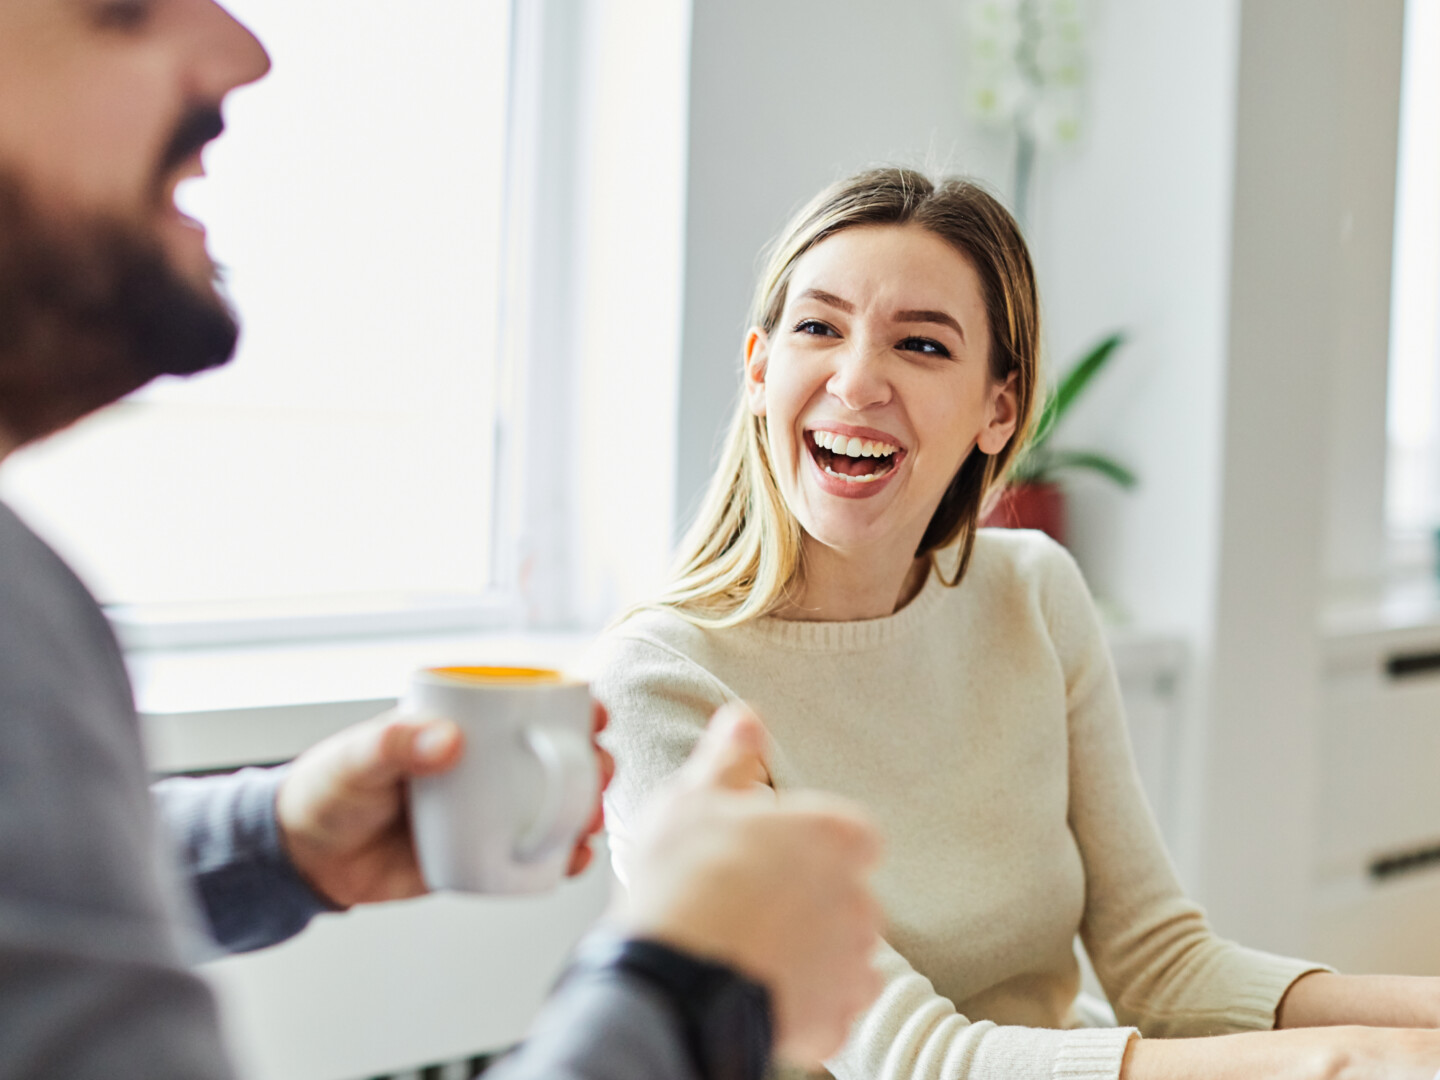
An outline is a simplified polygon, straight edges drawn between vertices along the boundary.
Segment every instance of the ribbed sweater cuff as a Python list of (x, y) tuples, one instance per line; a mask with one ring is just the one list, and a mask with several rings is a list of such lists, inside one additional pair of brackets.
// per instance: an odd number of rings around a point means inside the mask
[(1226, 1019), (1230, 1029), (1235, 1031), (1268, 1030), (1274, 1027), (1279, 1004), (1291, 985), (1303, 975), (1316, 972), (1333, 972), (1332, 968), (1316, 963), (1263, 954), (1253, 954), (1264, 959), (1262, 963), (1256, 963), (1249, 979), (1234, 992), (1226, 1012)]
[(1118, 1080), (1126, 1050), (1132, 1037), (1139, 1037), (1135, 1028), (1110, 1028), (1106, 1029), (1080, 1029), (1067, 1032), (1056, 1057), (1053, 1073), (1054, 1080)]
[(954, 1075), (965, 1080), (1118, 1080), (1128, 1042), (1139, 1033), (1133, 1028), (1105, 1028), (1062, 1030), (1004, 1026), (985, 1031), (980, 1047), (968, 1069), (957, 1074), (946, 1072), (945, 1077)]

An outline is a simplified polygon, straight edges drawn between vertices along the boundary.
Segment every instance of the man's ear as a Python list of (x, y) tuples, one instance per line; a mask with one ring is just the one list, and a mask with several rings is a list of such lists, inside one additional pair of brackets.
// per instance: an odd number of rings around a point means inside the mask
[(752, 415), (766, 416), (766, 396), (765, 379), (768, 360), (768, 334), (760, 327), (752, 327), (747, 334), (744, 346), (744, 384), (746, 400)]
[(1011, 371), (1003, 383), (992, 385), (987, 411), (987, 423), (978, 436), (977, 445), (984, 454), (991, 455), (1000, 453), (1014, 435), (1018, 421), (1018, 399), (1015, 388), (1017, 374)]

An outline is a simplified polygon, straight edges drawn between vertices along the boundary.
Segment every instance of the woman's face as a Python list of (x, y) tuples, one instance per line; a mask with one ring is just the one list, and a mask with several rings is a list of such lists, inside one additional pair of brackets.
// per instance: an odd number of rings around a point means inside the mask
[(846, 229), (817, 244), (796, 261), (781, 319), (772, 333), (753, 328), (746, 341), (746, 390), (751, 412), (766, 417), (771, 458), (786, 503), (811, 538), (840, 551), (880, 547), (913, 553), (943, 494), (965, 458), (977, 446), (986, 453), (998, 453), (1013, 434), (1017, 418), (1013, 381), (995, 382), (989, 373), (990, 333), (979, 279), (968, 259), (940, 237), (918, 226), (868, 226)]

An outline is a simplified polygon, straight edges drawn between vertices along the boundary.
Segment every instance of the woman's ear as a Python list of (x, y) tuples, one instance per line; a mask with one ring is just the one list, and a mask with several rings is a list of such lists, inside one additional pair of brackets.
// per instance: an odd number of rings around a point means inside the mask
[(768, 360), (768, 336), (764, 330), (758, 327), (752, 327), (747, 334), (744, 346), (744, 379), (746, 400), (752, 414), (756, 416), (766, 416), (766, 407), (765, 377)]
[(1018, 421), (1018, 397), (1015, 389), (1016, 373), (1012, 371), (1003, 382), (992, 385), (987, 409), (987, 423), (978, 436), (977, 447), (988, 456), (998, 454), (1014, 436)]

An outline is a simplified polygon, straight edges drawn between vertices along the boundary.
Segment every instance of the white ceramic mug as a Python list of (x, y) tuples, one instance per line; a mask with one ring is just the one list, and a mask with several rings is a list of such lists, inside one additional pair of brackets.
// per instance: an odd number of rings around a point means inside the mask
[(416, 672), (401, 705), (408, 714), (451, 719), (463, 730), (466, 750), (457, 766), (446, 773), (411, 780), (412, 828), (422, 872), (429, 887), (485, 893), (531, 893), (551, 889), (562, 880), (573, 850), (593, 814), (599, 793), (599, 766), (592, 742), (592, 705), (587, 685), (546, 669), (495, 667), (440, 667)]

